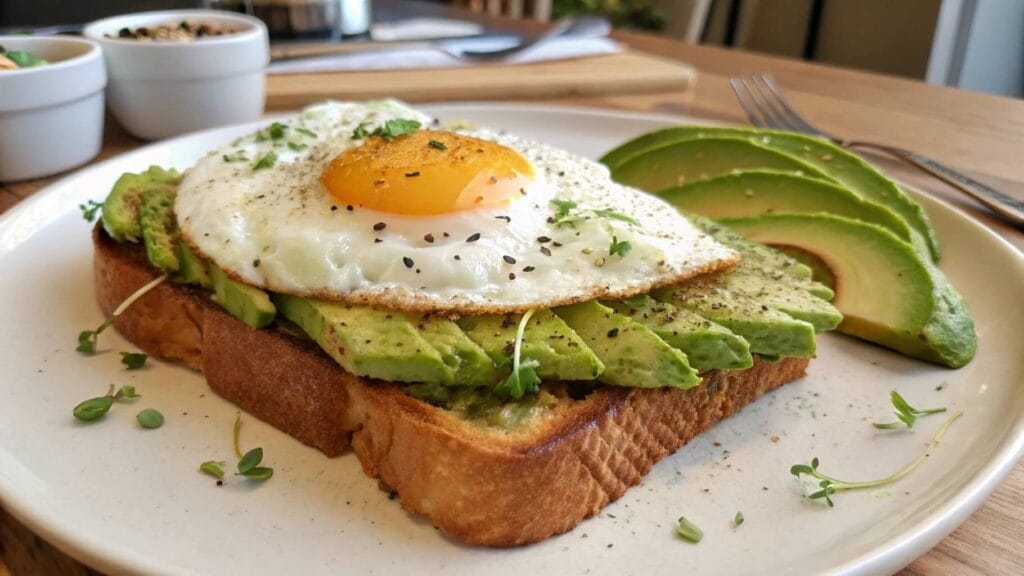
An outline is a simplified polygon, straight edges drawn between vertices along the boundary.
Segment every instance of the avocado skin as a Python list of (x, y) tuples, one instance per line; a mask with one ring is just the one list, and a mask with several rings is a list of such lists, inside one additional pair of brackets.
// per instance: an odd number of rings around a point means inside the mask
[(695, 386), (701, 381), (697, 373), (689, 364), (686, 355), (671, 346), (645, 326), (595, 301), (587, 302), (554, 308), (554, 312), (579, 334), (582, 339), (605, 365), (605, 370), (598, 378), (601, 382), (612, 385), (645, 388), (663, 387), (668, 386), (685, 389)]
[(104, 228), (111, 237), (120, 242), (138, 242), (142, 237), (142, 230), (140, 222), (140, 207), (145, 191), (155, 189), (175, 190), (181, 177), (177, 171), (164, 169), (156, 166), (152, 166), (143, 173), (124, 173), (115, 183), (102, 208), (102, 220)]
[(268, 326), (275, 320), (276, 310), (267, 293), (260, 289), (236, 282), (228, 277), (222, 270), (215, 266), (208, 267), (217, 302), (231, 314), (254, 329), (259, 329)]
[[(536, 360), (539, 364), (536, 368), (537, 375), (543, 380), (593, 380), (603, 373), (605, 365), (582, 340), (573, 329), (551, 311), (552, 310), (536, 310), (525, 329), (521, 351), (522, 358)], [(459, 327), (488, 354), (496, 365), (505, 366), (511, 358), (518, 325), (521, 315), (501, 315), (464, 316), (458, 320)]]
[(651, 330), (669, 345), (682, 351), (693, 368), (699, 371), (718, 369), (724, 370), (749, 368), (754, 363), (747, 341), (726, 328), (689, 311), (655, 300), (648, 295), (642, 295), (619, 301), (603, 302), (603, 304), (645, 326)]
[(453, 321), (436, 315), (418, 315), (412, 314), (409, 319), (416, 327), (421, 336), (440, 353), (442, 359), (454, 372), (453, 384), (461, 386), (490, 386), (499, 380), (499, 371), (485, 351), (468, 337), (464, 331)]
[(173, 208), (175, 196), (175, 189), (166, 187), (154, 187), (144, 191), (139, 208), (139, 222), (147, 257), (151, 264), (166, 273), (178, 272), (180, 266), (177, 254), (178, 229)]
[[(910, 245), (882, 227), (828, 214), (767, 214), (759, 216), (724, 220), (724, 224), (759, 241), (792, 245), (814, 254), (832, 268), (839, 288), (835, 303), (845, 317), (837, 330), (898, 351), (909, 356), (954, 368), (966, 365), (973, 357), (978, 345), (973, 322), (965, 303), (942, 272)], [(898, 314), (892, 312), (895, 304), (901, 305)], [(873, 309), (884, 304), (884, 310)]]
[(906, 222), (888, 208), (863, 199), (846, 188), (827, 182), (793, 173), (765, 170), (748, 170), (717, 176), (707, 180), (690, 181), (682, 186), (662, 190), (658, 195), (681, 210), (712, 218), (754, 216), (765, 213), (786, 213), (825, 212), (877, 224), (888, 229), (905, 241), (911, 241), (911, 230)]
[(653, 193), (694, 180), (706, 179), (736, 170), (748, 168), (763, 168), (803, 173), (809, 176), (826, 180), (831, 180), (825, 173), (811, 164), (740, 135), (736, 137), (730, 136), (682, 139), (667, 142), (660, 146), (647, 149), (641, 154), (625, 159), (621, 164), (609, 166), (613, 180)]
[(904, 220), (921, 237), (911, 241), (916, 247), (927, 248), (923, 253), (928, 253), (934, 262), (939, 260), (941, 252), (937, 236), (924, 209), (915, 202), (898, 186), (861, 158), (824, 139), (799, 133), (758, 128), (690, 125), (673, 127), (651, 132), (623, 144), (604, 155), (600, 161), (609, 167), (614, 175), (617, 167), (654, 149), (685, 140), (728, 137), (745, 138), (772, 148), (810, 165), (828, 175), (829, 179), (847, 187), (864, 198), (889, 207)]
[(358, 376), (394, 382), (417, 382), (451, 384), (455, 382), (455, 371), (445, 363), (440, 353), (425, 340), (405, 315), (399, 313), (274, 293), (273, 300), (284, 316), (299, 326), (330, 356), (347, 371)]

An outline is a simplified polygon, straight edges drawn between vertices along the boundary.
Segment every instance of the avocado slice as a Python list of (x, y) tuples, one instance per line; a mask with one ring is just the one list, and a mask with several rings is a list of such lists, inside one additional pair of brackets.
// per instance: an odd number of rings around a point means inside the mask
[[(536, 373), (542, 380), (594, 380), (606, 369), (598, 357), (564, 321), (549, 310), (537, 310), (530, 320), (524, 334), (521, 352), (523, 359), (532, 359), (538, 362)], [(519, 321), (522, 315), (497, 315), (463, 316), (457, 323), (466, 333), (468, 337), (480, 346), (497, 365), (504, 366), (511, 357)]]
[(610, 166), (612, 178), (621, 183), (654, 193), (674, 186), (679, 186), (691, 181), (707, 179), (736, 170), (759, 168), (803, 173), (811, 177), (830, 180), (821, 170), (806, 162), (743, 137), (686, 138), (656, 146), (615, 166)]
[(436, 315), (420, 315), (410, 314), (409, 319), (416, 327), (421, 337), (440, 353), (442, 359), (454, 372), (453, 384), (464, 386), (491, 386), (499, 380), (499, 371), (485, 351), (468, 337), (464, 331), (453, 321)]
[(835, 329), (844, 318), (838, 309), (827, 301), (812, 294), (801, 287), (787, 282), (785, 275), (758, 267), (753, 262), (743, 262), (734, 269), (708, 280), (718, 289), (735, 296), (739, 295), (809, 323), (819, 332)]
[(208, 268), (207, 263), (195, 254), (186, 242), (178, 240), (176, 249), (177, 257), (180, 264), (177, 276), (175, 280), (182, 283), (198, 285), (204, 288), (212, 289), (213, 285)]
[(710, 219), (687, 213), (683, 214), (697, 227), (721, 243), (739, 252), (742, 257), (742, 266), (749, 271), (753, 272), (774, 283), (783, 283), (806, 291), (819, 298), (830, 300), (835, 296), (832, 288), (813, 279), (813, 269), (797, 259), (774, 248), (753, 242)]
[(772, 244), (795, 246), (814, 254), (828, 266), (836, 278), (836, 295), (834, 303), (845, 316), (839, 331), (888, 347), (910, 356), (950, 367), (960, 367), (970, 361), (976, 351), (977, 341), (972, 319), (963, 300), (940, 271), (910, 245), (887, 230), (878, 226), (828, 214), (767, 214), (761, 216), (726, 220), (724, 224), (756, 241)]
[(144, 192), (151, 189), (166, 189), (175, 190), (181, 177), (178, 171), (165, 169), (152, 165), (147, 171), (140, 173), (124, 173), (115, 183), (102, 208), (102, 221), (105, 229), (112, 238), (120, 242), (138, 242), (142, 237), (142, 229), (140, 223), (140, 207)]
[(579, 334), (582, 339), (605, 365), (605, 369), (598, 379), (607, 384), (632, 387), (649, 388), (670, 386), (685, 389), (695, 386), (701, 381), (697, 373), (689, 364), (686, 355), (671, 346), (645, 326), (595, 301), (581, 303), (557, 308), (553, 311)]
[(393, 382), (453, 383), (455, 378), (454, 370), (444, 362), (442, 355), (425, 340), (404, 314), (365, 307), (274, 293), (273, 300), (284, 316), (299, 326), (332, 358), (347, 371), (355, 375)]
[(677, 307), (689, 310), (716, 323), (720, 324), (747, 340), (751, 352), (768, 357), (813, 357), (815, 350), (815, 327), (810, 323), (795, 318), (763, 302), (741, 290), (729, 289), (717, 276), (693, 281), (683, 285), (658, 289), (651, 294), (656, 300), (669, 303)]
[(699, 371), (718, 369), (724, 370), (749, 368), (753, 362), (746, 340), (725, 328), (692, 312), (655, 300), (648, 295), (640, 295), (620, 301), (603, 302), (603, 304), (645, 326), (671, 346), (680, 350), (686, 355), (690, 365)]
[(212, 265), (208, 267), (216, 301), (231, 314), (251, 327), (257, 329), (263, 328), (269, 325), (275, 320), (276, 310), (267, 293), (261, 289), (240, 283), (230, 279), (218, 266)]
[(783, 213), (826, 212), (876, 224), (888, 229), (905, 241), (911, 241), (911, 231), (906, 222), (886, 207), (866, 200), (842, 186), (792, 173), (764, 170), (748, 170), (722, 175), (706, 180), (691, 181), (682, 186), (662, 190), (658, 195), (681, 210), (712, 218), (755, 216), (766, 213)]
[(168, 187), (152, 187), (143, 192), (139, 208), (139, 222), (148, 260), (155, 267), (167, 273), (177, 272), (180, 266), (177, 254), (178, 229), (173, 208), (176, 189)]
[[(707, 126), (690, 125), (673, 127), (648, 133), (626, 143), (607, 153), (601, 160), (615, 174), (618, 167), (631, 162), (653, 150), (682, 141), (697, 139), (743, 138), (778, 151), (813, 167), (825, 174), (832, 180), (848, 188), (865, 199), (890, 208), (906, 222), (921, 238), (911, 242), (916, 246), (926, 247), (933, 260), (937, 261), (940, 255), (939, 242), (927, 216), (921, 207), (904, 193), (902, 189), (861, 158), (821, 138), (792, 132), (745, 127)], [(733, 168), (776, 168), (769, 165), (756, 166), (738, 165)]]

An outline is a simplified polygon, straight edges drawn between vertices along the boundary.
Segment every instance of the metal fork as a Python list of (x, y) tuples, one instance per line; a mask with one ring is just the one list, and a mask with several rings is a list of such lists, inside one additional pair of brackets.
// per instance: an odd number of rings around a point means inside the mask
[(950, 167), (915, 152), (892, 146), (869, 142), (846, 140), (826, 133), (812, 125), (797, 112), (777, 87), (769, 74), (735, 77), (730, 81), (736, 96), (754, 126), (801, 132), (824, 138), (844, 147), (871, 149), (883, 152), (903, 160), (944, 181), (980, 202), (1017, 227), (1024, 228), (1024, 202), (992, 188)]

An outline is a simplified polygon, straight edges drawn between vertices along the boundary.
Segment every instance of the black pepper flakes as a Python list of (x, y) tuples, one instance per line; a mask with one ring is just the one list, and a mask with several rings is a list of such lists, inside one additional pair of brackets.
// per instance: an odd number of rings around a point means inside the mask
[(461, 260), (461, 256), (457, 254), (455, 255), (454, 256), (454, 260), (459, 261)]
[(419, 171), (413, 171), (415, 172), (411, 172), (405, 173), (405, 177), (409, 178), (421, 176)]
[(607, 333), (608, 338), (612, 338), (616, 337), (619, 333), (619, 329), (617, 328), (611, 328)]
[(350, 212), (354, 210), (353, 204), (352, 206), (351, 204), (346, 206), (346, 210)]
[(334, 205), (332, 205), (330, 209), (333, 212), (338, 210), (338, 206)]
[(511, 222), (511, 217), (506, 215), (499, 215), (494, 217), (496, 219), (503, 220), (507, 222)]
[(535, 267), (533, 266), (527, 266), (522, 269), (523, 272), (531, 272), (535, 270)]
[(253, 260), (253, 267), (259, 267), (261, 260), (258, 258)]
[(375, 238), (374, 241), (374, 243), (381, 243), (383, 240), (379, 238)]
[(425, 241), (429, 243), (433, 243), (435, 240), (433, 234), (429, 233), (423, 237), (424, 241)]
[(407, 257), (403, 257), (403, 262), (406, 267), (410, 269), (414, 267), (414, 262), (411, 258)]
[(467, 237), (466, 242), (469, 243), (475, 242), (479, 240), (481, 238), (481, 234), (478, 232), (476, 232)]
[(541, 245), (540, 252), (546, 256), (551, 256), (551, 250), (546, 247)]
[(384, 230), (386, 227), (386, 223), (382, 222), (377, 223), (373, 225), (373, 230), (378, 232)]
[(509, 273), (509, 280), (515, 280), (516, 278), (516, 277), (515, 273)]
[(546, 236), (541, 236), (536, 239), (540, 243), (546, 243), (551, 241), (551, 238)]
[(516, 262), (515, 258), (509, 255), (503, 255), (502, 258), (506, 263), (511, 264), (515, 264)]

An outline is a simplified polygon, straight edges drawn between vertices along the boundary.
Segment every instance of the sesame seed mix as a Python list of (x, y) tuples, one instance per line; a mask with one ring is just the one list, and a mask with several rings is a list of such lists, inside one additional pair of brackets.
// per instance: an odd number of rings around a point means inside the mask
[(546, 243), (551, 241), (551, 238), (546, 236), (541, 236), (536, 239), (540, 243)]
[(383, 242), (383, 240), (379, 238), (375, 238), (374, 241), (374, 243), (379, 243)]
[(436, 240), (435, 239), (432, 233), (428, 233), (423, 237), (424, 241), (429, 242), (427, 243), (432, 243)]
[(511, 217), (507, 215), (499, 215), (494, 217), (496, 219), (503, 220), (507, 222), (511, 222)]
[(490, 181), (495, 184), (498, 182), (498, 178), (497, 177), (492, 175), (490, 178)]
[(414, 267), (414, 260), (408, 257), (403, 257), (403, 262), (406, 267), (410, 269)]
[(503, 255), (503, 259), (506, 263), (511, 264), (515, 264), (516, 262), (515, 258), (509, 255)]
[(509, 273), (509, 280), (515, 280), (516, 278), (516, 277), (515, 273)]
[(522, 269), (523, 272), (531, 272), (535, 270), (535, 267), (533, 266), (527, 266)]
[(409, 172), (405, 174), (405, 177), (409, 178), (413, 177), (417, 177), (421, 175), (419, 171), (415, 171), (413, 172)]
[(333, 212), (338, 210), (338, 206), (334, 205), (332, 205), (330, 209)]
[(346, 208), (347, 211), (352, 212), (354, 209), (353, 205), (347, 205)]
[(457, 254), (455, 255), (454, 256), (454, 260), (459, 261), (461, 260), (461, 256)]
[(386, 223), (382, 222), (377, 223), (373, 225), (373, 230), (378, 232), (384, 230), (386, 227)]
[(467, 243), (470, 243), (478, 241), (481, 237), (481, 233), (477, 232), (469, 236), (466, 240)]
[(443, 232), (442, 234), (444, 238), (446, 238), (450, 237), (450, 234), (447, 232)]
[(616, 337), (619, 333), (619, 329), (617, 328), (611, 328), (607, 333), (608, 338), (612, 338)]
[(551, 250), (546, 247), (541, 245), (540, 252), (546, 256), (551, 256)]

